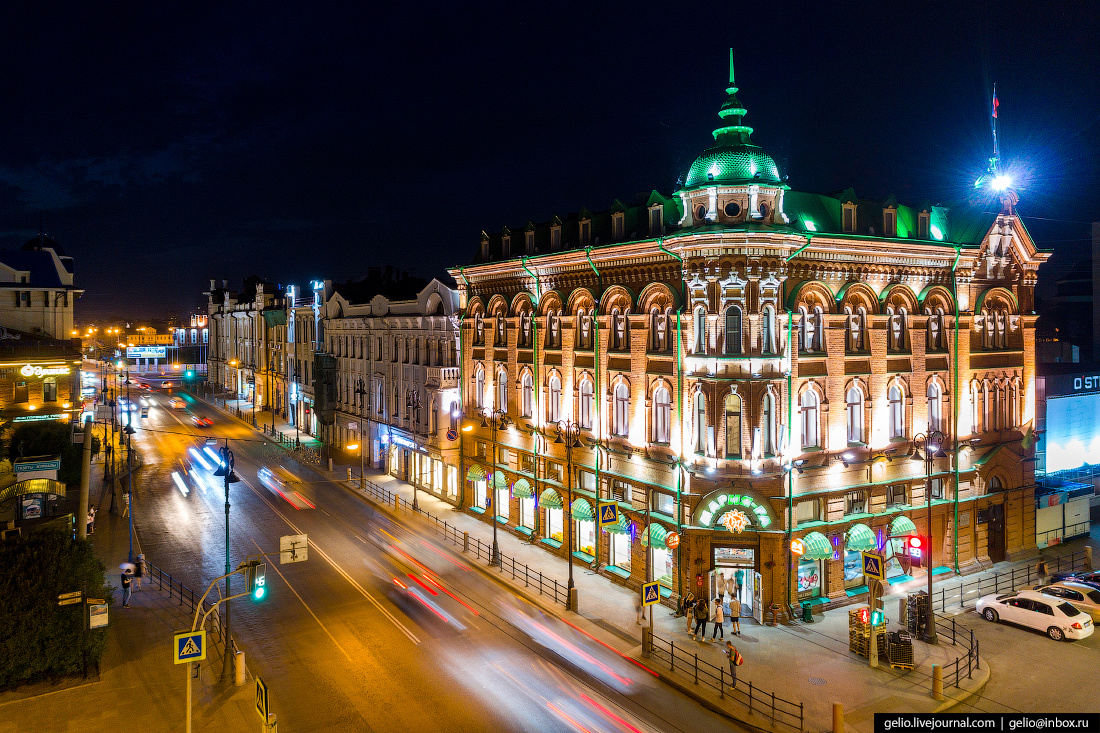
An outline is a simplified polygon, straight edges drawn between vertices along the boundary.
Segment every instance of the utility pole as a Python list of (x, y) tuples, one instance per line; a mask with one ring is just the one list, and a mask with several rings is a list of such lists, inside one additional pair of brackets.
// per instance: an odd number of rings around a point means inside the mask
[(87, 518), (89, 506), (91, 458), (92, 428), (92, 418), (89, 414), (84, 423), (82, 454), (82, 470), (81, 474), (77, 528), (77, 539), (87, 539)]

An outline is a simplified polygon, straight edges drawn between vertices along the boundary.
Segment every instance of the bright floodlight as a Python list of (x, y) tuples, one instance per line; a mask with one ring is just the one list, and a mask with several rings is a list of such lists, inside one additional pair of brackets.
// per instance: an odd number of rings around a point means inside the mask
[(998, 191), (1007, 189), (1012, 183), (1010, 176), (1006, 175), (1000, 175), (993, 179), (992, 186), (993, 188)]

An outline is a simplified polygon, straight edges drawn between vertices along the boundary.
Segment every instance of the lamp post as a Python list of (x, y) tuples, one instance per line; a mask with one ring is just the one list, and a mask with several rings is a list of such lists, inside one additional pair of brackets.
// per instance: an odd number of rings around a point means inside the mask
[(250, 381), (252, 388), (251, 392), (252, 414), (252, 426), (255, 427), (256, 423), (255, 417), (257, 388), (256, 377), (256, 363), (253, 361), (248, 365), (251, 373), (249, 382)]
[[(225, 501), (224, 509), (225, 513), (225, 539), (226, 595), (227, 599), (232, 595), (230, 589), (230, 549), (229, 518), (231, 505), (230, 500), (230, 485), (240, 480), (233, 470), (235, 461), (233, 453), (228, 449), (228, 438), (219, 452), (221, 463), (213, 475), (223, 477), (224, 481)], [(230, 652), (231, 646), (230, 623), (230, 600), (225, 600), (225, 619), (224, 623), (225, 635), (225, 652), (222, 673), (222, 678), (232, 670), (233, 662)]]
[(369, 429), (368, 431), (365, 415), (370, 409), (366, 404), (369, 398), (369, 393), (362, 378), (357, 378), (354, 393), (358, 398), (360, 418), (360, 455), (361, 461), (360, 484), (359, 488), (363, 491), (364, 485), (365, 463), (365, 452), (369, 438)]
[(573, 577), (573, 570), (572, 555), (573, 549), (572, 490), (573, 476), (572, 449), (582, 447), (579, 438), (581, 428), (575, 423), (568, 421), (559, 421), (556, 426), (556, 444), (565, 444), (568, 476), (567, 483), (567, 503), (568, 511), (566, 519), (568, 545), (566, 555), (568, 565), (567, 604), (568, 609), (576, 612), (576, 594)]
[(947, 437), (941, 431), (929, 429), (926, 433), (918, 434), (913, 438), (914, 450), (910, 460), (924, 461), (926, 482), (925, 487), (928, 530), (928, 543), (926, 567), (927, 581), (927, 616), (923, 640), (929, 644), (937, 643), (937, 637), (932, 599), (932, 502), (931, 479), (934, 458), (945, 458), (947, 454), (941, 449)]
[[(418, 445), (417, 438), (419, 434), (421, 401), (419, 392), (413, 389), (406, 391), (406, 420), (409, 420), (411, 413), (413, 426), (414, 445)], [(406, 476), (406, 481), (412, 485), (413, 491), (413, 512), (418, 511), (417, 486), (415, 482), (409, 482), (409, 471), (408, 460), (406, 460), (405, 470)], [(495, 520), (493, 524), (494, 532), (494, 547), (496, 546), (495, 535), (496, 525)]]
[(301, 382), (300, 375), (296, 374), (294, 375), (295, 393), (295, 399), (293, 403), (293, 419), (295, 427), (295, 448), (300, 447), (298, 402), (301, 392)]
[(509, 423), (506, 411), (500, 408), (483, 408), (482, 428), (491, 428), (492, 434), (492, 466), (493, 470), (492, 479), (488, 488), (491, 498), (491, 520), (493, 532), (493, 540), (490, 564), (496, 567), (501, 563), (497, 535), (496, 489), (497, 471), (496, 467), (497, 461), (497, 435), (498, 429), (507, 427)]
[(133, 549), (133, 513), (134, 509), (133, 494), (132, 438), (135, 431), (132, 426), (132, 406), (130, 394), (130, 386), (129, 373), (127, 364), (125, 379), (127, 397), (126, 410), (126, 424), (122, 431), (126, 437), (127, 445), (127, 461), (128, 477), (127, 500), (127, 510), (129, 522), (129, 559), (132, 563), (134, 558)]

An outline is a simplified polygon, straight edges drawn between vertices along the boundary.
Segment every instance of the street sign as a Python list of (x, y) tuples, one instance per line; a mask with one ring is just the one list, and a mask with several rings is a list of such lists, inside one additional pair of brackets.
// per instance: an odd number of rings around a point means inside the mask
[(266, 685), (257, 675), (255, 692), (256, 696), (256, 710), (264, 722), (268, 723), (268, 691)]
[(654, 582), (646, 583), (641, 586), (641, 596), (643, 606), (649, 606), (658, 603), (660, 599), (659, 587), (659, 583), (655, 581)]
[(98, 599), (88, 598), (86, 602), (90, 605), (97, 605), (104, 604), (106, 601), (103, 599)]
[(72, 592), (59, 594), (58, 601), (73, 598), (78, 598), (82, 595), (82, 591), (76, 591)]
[(174, 652), (174, 664), (202, 661), (206, 658), (206, 630), (193, 631), (177, 632), (174, 636), (173, 648)]
[(599, 514), (599, 525), (601, 528), (617, 524), (619, 519), (618, 508), (617, 504), (610, 502), (600, 502), (598, 506)]
[(58, 605), (60, 606), (78, 604), (82, 602), (82, 599), (78, 596), (79, 597), (71, 598), (66, 598), (58, 601)]
[(280, 539), (280, 564), (286, 564), (306, 561), (308, 556), (308, 542), (306, 534), (282, 536)]
[(880, 581), (885, 579), (885, 563), (882, 555), (876, 553), (862, 552), (862, 562), (863, 574), (869, 577)]
[(108, 606), (104, 603), (89, 605), (89, 630), (108, 626)]
[(457, 429), (452, 428), (447, 431), (446, 437), (450, 441), (457, 440), (458, 436)]

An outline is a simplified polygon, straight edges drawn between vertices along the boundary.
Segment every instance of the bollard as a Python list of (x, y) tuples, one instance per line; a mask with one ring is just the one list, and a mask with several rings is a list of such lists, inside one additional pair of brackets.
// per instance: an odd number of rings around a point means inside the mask
[(577, 587), (569, 588), (569, 610), (576, 613), (578, 608), (578, 600)]
[(642, 657), (648, 657), (651, 655), (652, 645), (652, 630), (647, 627), (642, 627)]
[(940, 701), (944, 700), (943, 687), (943, 671), (941, 665), (933, 665), (932, 690), (932, 697), (936, 700)]
[(1085, 557), (1086, 569), (1090, 571), (1094, 569), (1093, 562), (1093, 550), (1091, 546), (1085, 546)]
[(347, 478), (346, 480), (350, 483), (352, 480), (352, 470), (349, 466), (346, 470), (347, 470)]
[(463, 535), (463, 553), (469, 552), (469, 532), (464, 530)]
[(832, 708), (832, 733), (844, 733), (845, 729), (843, 707), (843, 703), (834, 702)]
[(237, 686), (242, 686), (246, 684), (246, 675), (245, 652), (241, 651), (237, 651), (235, 654), (234, 664), (235, 662), (234, 673), (235, 671), (234, 684)]
[(395, 512), (399, 511), (400, 509), (399, 500), (399, 496), (396, 494), (394, 494), (394, 504)]

